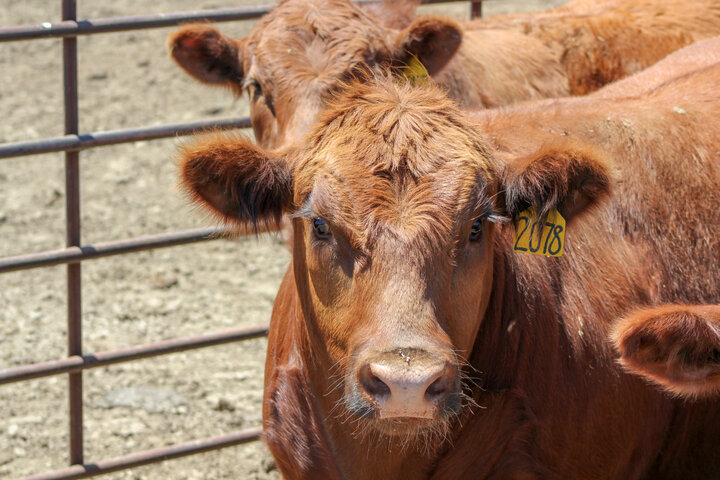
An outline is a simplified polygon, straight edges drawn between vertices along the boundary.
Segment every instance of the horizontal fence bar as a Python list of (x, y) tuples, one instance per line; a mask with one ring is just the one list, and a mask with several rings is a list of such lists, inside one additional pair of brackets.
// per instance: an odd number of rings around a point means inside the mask
[(179, 245), (221, 238), (227, 230), (217, 227), (210, 227), (163, 234), (151, 235), (116, 241), (112, 241), (86, 245), (79, 247), (69, 247), (64, 249), (0, 258), (0, 273), (72, 263), (93, 259), (152, 249)]
[(29, 155), (66, 151), (77, 151), (90, 148), (147, 140), (151, 140), (192, 134), (212, 130), (224, 130), (236, 128), (247, 128), (251, 126), (251, 120), (247, 117), (172, 124), (99, 132), (18, 142), (0, 144), (0, 159)]
[(77, 355), (58, 360), (14, 367), (8, 369), (0, 370), (0, 385), (60, 374), (68, 373), (111, 365), (124, 362), (195, 349), (219, 345), (266, 336), (268, 332), (268, 325), (260, 325), (215, 333), (168, 340), (120, 349), (81, 355)]
[(76, 21), (47, 22), (39, 24), (4, 27), (0, 28), (0, 42), (73, 36), (115, 32), (173, 26), (193, 21), (200, 22), (208, 21), (221, 22), (252, 19), (257, 18), (267, 13), (272, 9), (274, 5), (258, 5), (253, 6), (193, 11), (95, 19)]
[[(78, 21), (44, 22), (46, 23), (18, 26), (0, 27), (0, 42), (4, 42), (96, 34), (156, 28), (173, 26), (189, 22), (203, 22), (207, 21), (220, 22), (255, 19), (269, 12), (275, 5), (258, 5), (245, 7), (226, 8), (159, 14), (93, 19)], [(421, 0), (422, 4), (448, 3), (457, 0)], [(356, 3), (376, 3), (372, 1), (362, 1)]]
[(172, 446), (164, 447), (82, 465), (76, 465), (59, 470), (24, 477), (17, 480), (72, 480), (86, 478), (159, 462), (251, 442), (259, 439), (261, 434), (261, 428), (257, 427), (232, 433), (189, 442)]

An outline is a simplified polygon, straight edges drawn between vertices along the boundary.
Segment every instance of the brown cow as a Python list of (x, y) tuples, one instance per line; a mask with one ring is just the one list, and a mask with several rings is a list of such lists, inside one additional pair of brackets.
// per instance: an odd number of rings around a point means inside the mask
[[(302, 140), (329, 97), (357, 66), (384, 63), (405, 64), (411, 54), (418, 56), (434, 77), (463, 108), (496, 107), (524, 100), (582, 94), (647, 67), (673, 51), (695, 40), (720, 34), (720, 3), (715, 0), (579, 0), (550, 12), (489, 18), (468, 22), (464, 29), (454, 21), (437, 17), (419, 17), (402, 30), (384, 27), (379, 19), (345, 0), (285, 0), (258, 23), (250, 36), (235, 40), (206, 25), (187, 25), (170, 36), (169, 45), (173, 59), (193, 77), (205, 83), (229, 87), (238, 95), (248, 89), (251, 102), (251, 118), (257, 141), (270, 149)], [(406, 10), (399, 15), (393, 10), (381, 18), (391, 22), (408, 17)]]
[[(641, 309), (666, 304), (720, 304), (720, 124), (718, 120), (720, 64), (713, 64), (665, 81), (641, 94), (564, 99), (477, 113), (473, 123), (434, 84), (415, 86), (382, 78), (350, 85), (333, 99), (304, 145), (287, 151), (266, 151), (241, 138), (213, 135), (183, 150), (183, 179), (189, 192), (221, 218), (243, 225), (277, 221), (283, 213), (292, 213), (294, 227), (293, 260), (277, 295), (270, 328), (263, 415), (268, 444), (285, 478), (408, 479), (562, 479), (717, 478), (720, 471), (720, 407), (712, 398), (690, 403), (674, 399), (620, 368), (608, 336), (614, 321)], [(515, 228), (504, 217), (516, 220), (529, 205), (537, 208), (541, 227), (553, 206), (569, 221), (563, 256), (551, 258), (513, 251)], [(703, 46), (718, 49), (720, 38)]]

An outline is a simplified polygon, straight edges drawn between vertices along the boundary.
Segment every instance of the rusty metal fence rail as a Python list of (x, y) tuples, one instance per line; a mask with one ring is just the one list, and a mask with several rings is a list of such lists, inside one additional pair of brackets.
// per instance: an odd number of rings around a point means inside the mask
[[(53, 152), (65, 152), (66, 192), (66, 249), (0, 258), (0, 274), (13, 271), (67, 264), (67, 296), (68, 356), (64, 359), (14, 367), (0, 371), (0, 385), (54, 375), (67, 374), (69, 381), (69, 453), (70, 467), (25, 477), (20, 480), (64, 480), (85, 478), (245, 443), (259, 439), (260, 428), (247, 429), (227, 434), (85, 464), (83, 446), (83, 370), (134, 360), (266, 336), (268, 329), (266, 325), (158, 342), (116, 350), (84, 354), (82, 349), (81, 262), (86, 260), (214, 239), (219, 237), (223, 230), (215, 228), (198, 229), (85, 245), (81, 243), (79, 166), (79, 152), (85, 149), (117, 144), (185, 135), (208, 129), (246, 128), (251, 124), (247, 117), (80, 134), (78, 123), (77, 36), (172, 26), (191, 21), (226, 21), (255, 19), (270, 11), (273, 5), (265, 5), (186, 12), (86, 20), (76, 19), (76, 0), (62, 0), (62, 22), (0, 27), (0, 42), (20, 41), (47, 38), (62, 38), (63, 56), (65, 135), (60, 137), (0, 144), (0, 159)], [(470, 17), (481, 16), (482, 0), (470, 2)], [(422, 3), (444, 3), (452, 0), (422, 0)]]

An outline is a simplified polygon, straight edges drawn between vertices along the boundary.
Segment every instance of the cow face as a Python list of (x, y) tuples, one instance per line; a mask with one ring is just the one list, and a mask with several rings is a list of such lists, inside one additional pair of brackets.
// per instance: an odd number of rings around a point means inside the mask
[(229, 87), (238, 95), (247, 90), (250, 100), (250, 113), (256, 140), (266, 148), (276, 148), (297, 144), (310, 129), (319, 111), (337, 88), (351, 77), (356, 69), (391, 64), (401, 66), (412, 56), (417, 56), (431, 74), (440, 70), (451, 58), (461, 42), (460, 26), (449, 20), (432, 17), (418, 18), (402, 31), (382, 27), (380, 22), (346, 0), (315, 1), (311, 0), (290, 0), (280, 4), (257, 24), (250, 36), (236, 41), (223, 35), (213, 28), (205, 25), (187, 26), (174, 33), (169, 40), (171, 55), (186, 72), (202, 82)]
[(492, 157), (452, 104), (434, 88), (418, 91), (414, 99), (409, 85), (398, 87), (390, 83), (383, 92), (361, 85), (351, 90), (357, 98), (341, 96), (321, 118), (322, 126), (297, 156), (294, 193), (295, 276), (299, 291), (305, 293), (304, 314), (337, 366), (334, 377), (342, 386), (342, 414), (371, 418), (373, 426), (386, 433), (414, 432), (443, 426), (463, 405), (463, 364), (468, 357), (491, 291), (494, 224), (501, 218), (495, 202), (498, 174)]
[(293, 264), (297, 293), (312, 346), (310, 355), (324, 368), (318, 375), (325, 395), (335, 396), (335, 413), (362, 420), (386, 435), (443, 431), (464, 404), (464, 370), (493, 291), (494, 249), (507, 247), (494, 239), (505, 211), (514, 215), (527, 203), (536, 205), (541, 213), (555, 205), (571, 218), (606, 191), (607, 169), (587, 150), (569, 147), (546, 148), (533, 156), (502, 165), (461, 112), (432, 84), (419, 88), (382, 79), (351, 85), (333, 101), (303, 148), (281, 154), (268, 153), (246, 141), (217, 136), (185, 150), (184, 179), (189, 191), (223, 218), (245, 225), (277, 220), (282, 213), (290, 213), (294, 222)]

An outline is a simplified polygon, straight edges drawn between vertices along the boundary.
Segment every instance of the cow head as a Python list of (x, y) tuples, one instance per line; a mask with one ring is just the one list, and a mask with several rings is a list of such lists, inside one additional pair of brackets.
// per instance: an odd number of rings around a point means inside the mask
[(634, 311), (618, 322), (613, 331), (612, 339), (620, 355), (620, 362), (628, 370), (658, 384), (675, 395), (692, 398), (717, 394), (720, 389), (720, 305), (685, 305), (681, 304), (642, 308)]
[[(251, 119), (257, 142), (270, 149), (299, 142), (315, 121), (316, 116), (331, 94), (358, 69), (380, 64), (402, 66), (414, 55), (424, 64), (430, 74), (437, 72), (451, 59), (461, 42), (461, 29), (455, 22), (437, 17), (420, 17), (401, 30), (383, 27), (382, 21), (369, 15), (347, 0), (287, 0), (258, 22), (249, 37), (237, 40), (224, 36), (213, 27), (205, 25), (189, 25), (175, 32), (169, 39), (170, 54), (187, 73), (204, 83), (228, 87), (238, 95), (245, 91), (249, 94)], [(395, 18), (395, 13), (391, 12), (388, 17)]]
[(283, 153), (269, 152), (242, 139), (216, 136), (184, 149), (183, 170), (185, 188), (222, 218), (244, 225), (275, 223), (283, 212), (292, 215), (294, 226), (293, 267), (298, 296), (312, 346), (307, 353), (322, 369), (323, 394), (335, 398), (337, 414), (367, 421), (378, 431), (390, 434), (430, 432), (447, 427), (464, 403), (465, 367), (493, 292), (494, 248), (507, 248), (507, 243), (495, 238), (506, 213), (514, 215), (526, 204), (533, 204), (542, 212), (555, 205), (571, 218), (607, 191), (608, 170), (593, 150), (567, 146), (546, 147), (536, 155), (501, 164), (476, 129), (439, 88), (430, 84), (419, 87), (382, 78), (350, 85), (333, 100), (304, 146)]

